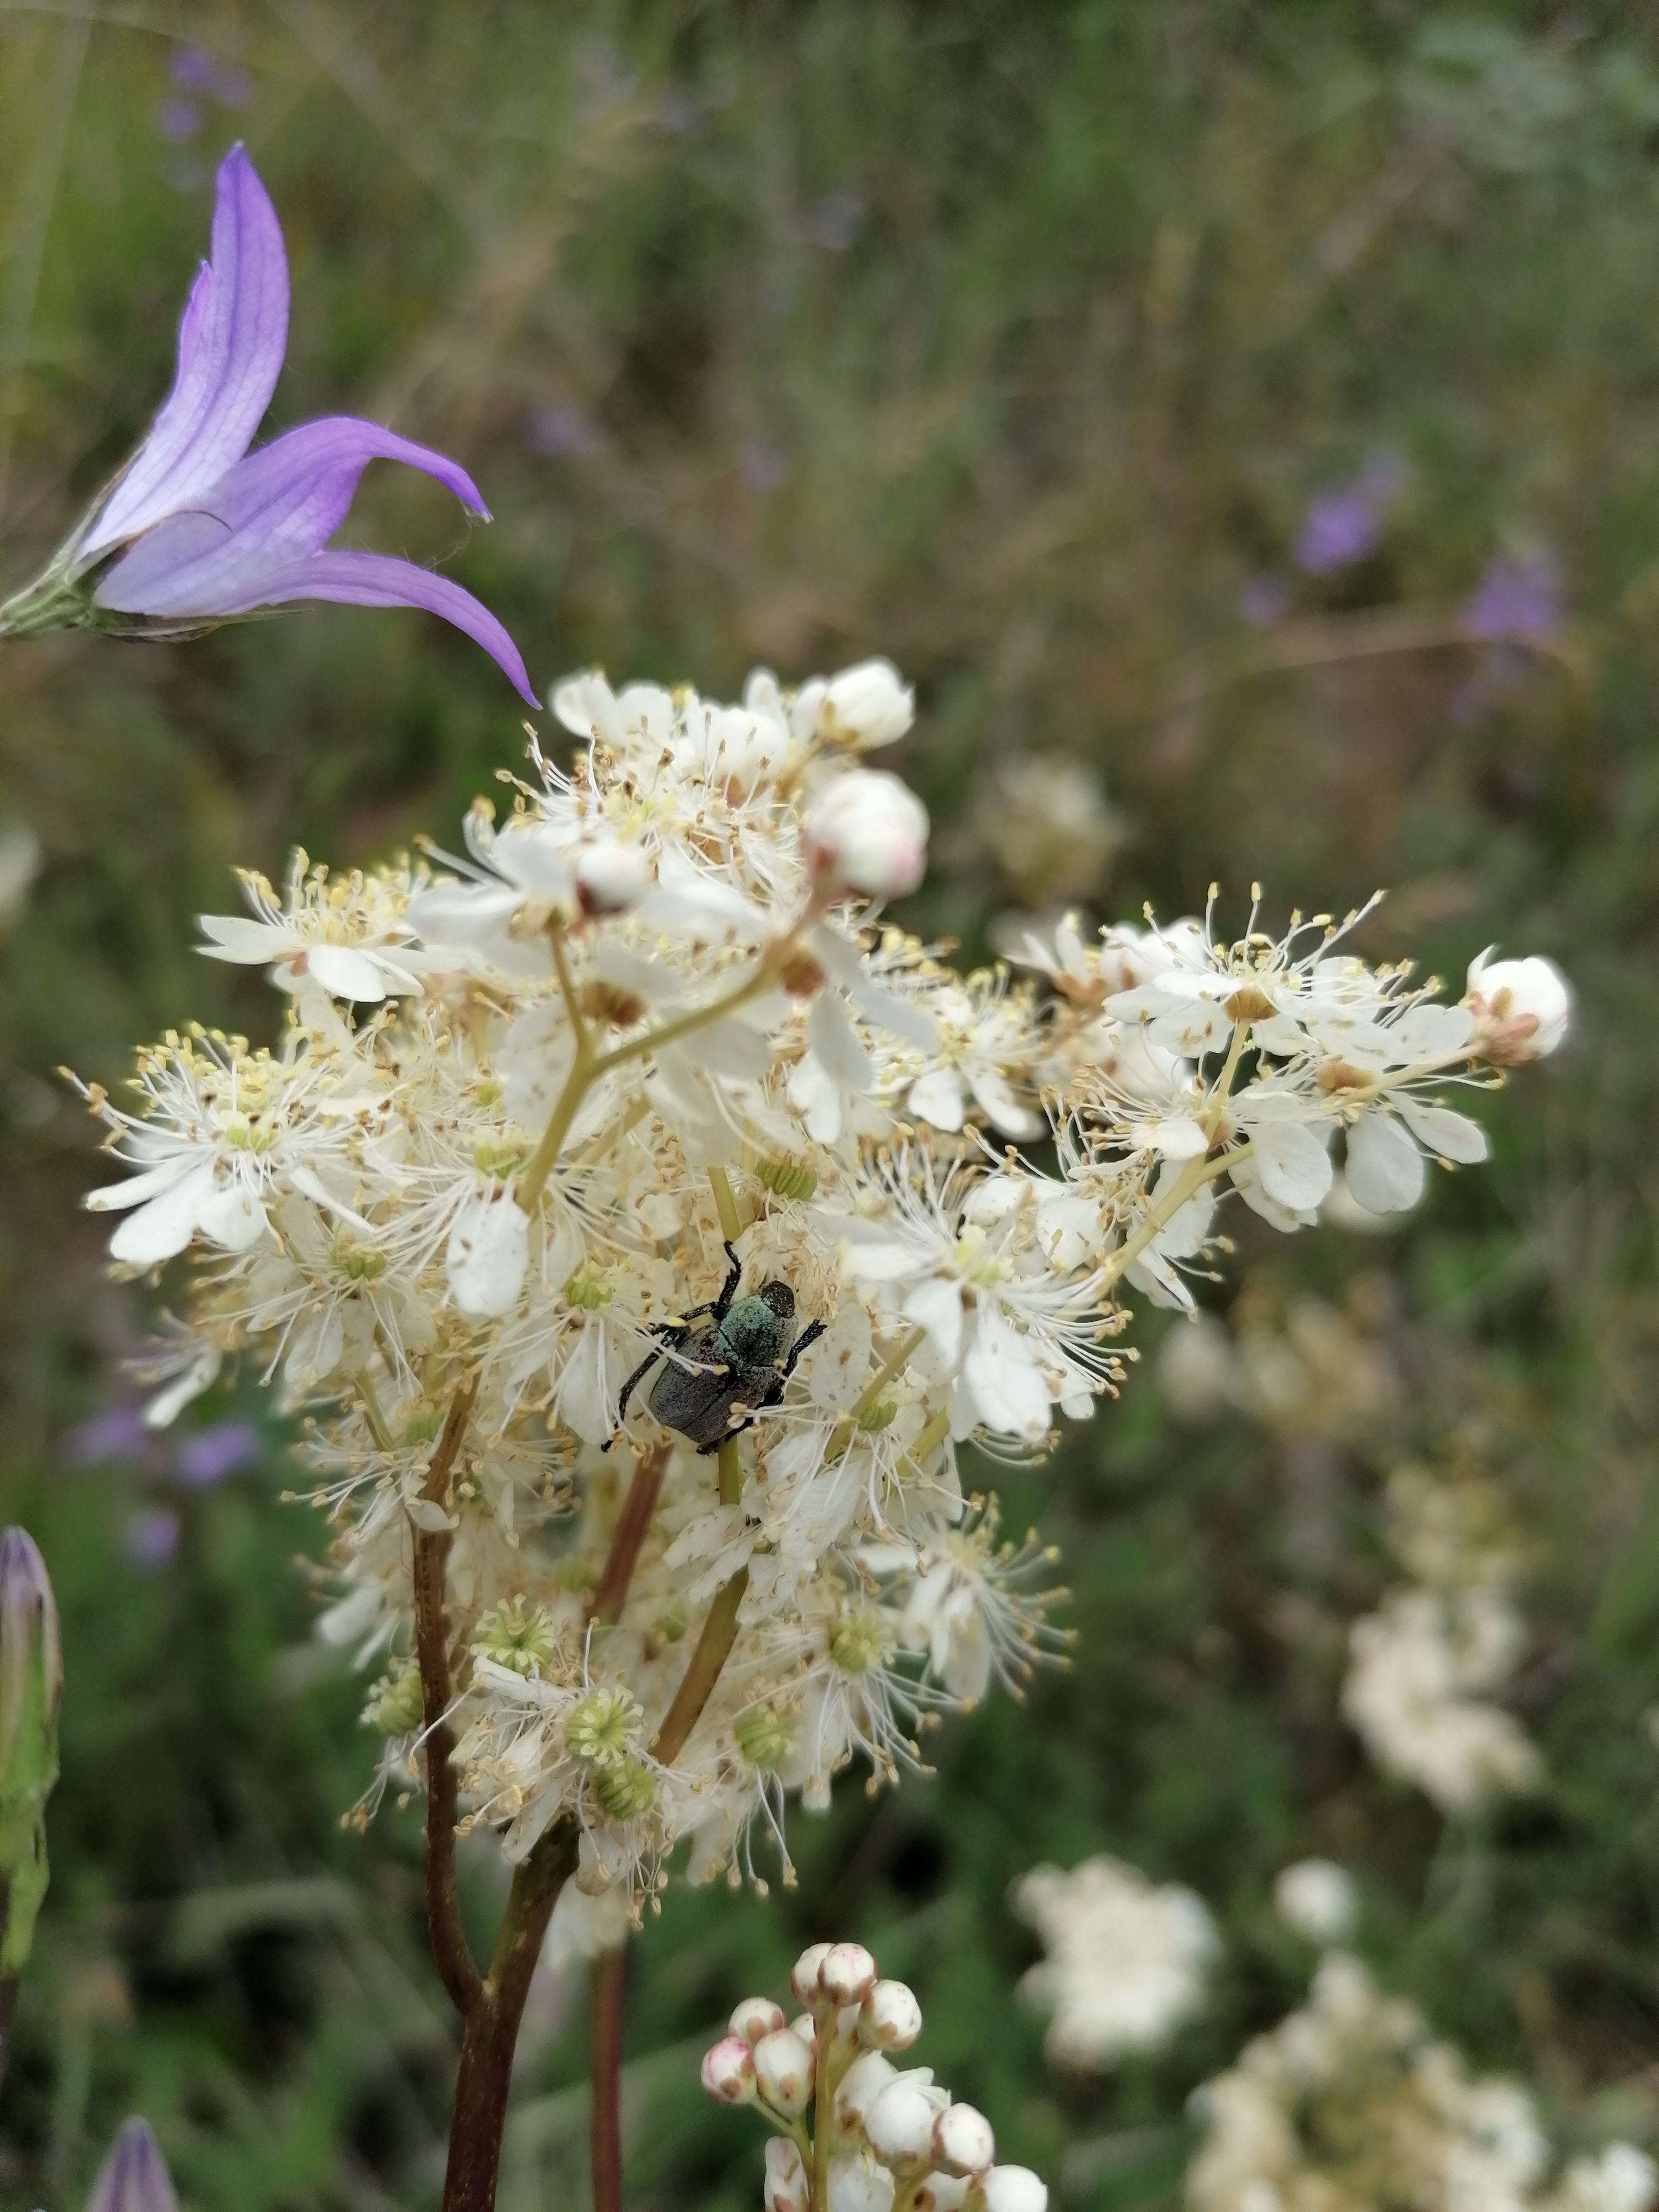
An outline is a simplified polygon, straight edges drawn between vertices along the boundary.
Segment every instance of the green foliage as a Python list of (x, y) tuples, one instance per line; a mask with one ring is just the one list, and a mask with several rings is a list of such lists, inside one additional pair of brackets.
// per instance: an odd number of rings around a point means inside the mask
[[(1077, 2205), (1145, 2212), (1178, 2203), (1188, 2091), (1299, 1998), (1311, 1957), (1267, 1908), (1277, 1869), (1316, 1850), (1356, 1870), (1366, 1956), (1482, 2066), (1525, 2073), (1567, 2130), (1651, 2131), (1659, 2007), (1659, 1839), (1648, 1717), (1659, 1703), (1653, 1254), (1659, 591), (1658, 52), (1632, 10), (1382, 11), (1346, 4), (817, 5), (226, 5), (0, 15), (0, 462), (6, 587), (32, 574), (158, 403), (222, 145), (243, 132), (284, 220), (295, 276), (293, 343), (273, 421), (356, 410), (458, 454), (498, 518), (461, 544), (442, 495), (404, 473), (368, 477), (353, 536), (449, 563), (514, 629), (538, 683), (590, 661), (732, 694), (753, 658), (796, 675), (882, 650), (916, 681), (923, 714), (901, 757), (939, 832), (918, 925), (979, 946), (1005, 905), (980, 797), (1000, 762), (1053, 751), (1097, 773), (1128, 826), (1102, 908), (1180, 914), (1264, 882), (1269, 914), (1395, 892), (1362, 939), (1453, 975), (1488, 941), (1558, 958), (1582, 1002), (1572, 1050), (1484, 1103), (1495, 1153), (1384, 1241), (1273, 1243), (1249, 1222), (1213, 1306), (1373, 1293), (1367, 1333), (1402, 1381), (1389, 1437), (1172, 1422), (1145, 1366), (1042, 1473), (995, 1472), (1009, 1511), (1063, 1547), (1075, 1664), (929, 1741), (936, 1778), (795, 1825), (797, 1890), (672, 1893), (629, 1961), (627, 2100), (630, 2196), (721, 2209), (757, 2201), (754, 2132), (700, 2099), (696, 2056), (738, 1995), (781, 1986), (801, 1941), (856, 1933), (922, 1997), (927, 2062)], [(98, 1164), (58, 1065), (114, 1084), (133, 1040), (196, 1014), (269, 1037), (281, 1012), (258, 977), (194, 959), (194, 912), (228, 909), (233, 860), (279, 872), (291, 842), (346, 864), (453, 823), (521, 744), (514, 700), (481, 654), (414, 615), (310, 609), (170, 647), (61, 639), (0, 659), (0, 817), (30, 826), (42, 865), (0, 941), (0, 1516), (35, 1533), (58, 1589), (68, 1680), (47, 1897), (0, 2112), (0, 2197), (72, 2209), (127, 2111), (151, 2118), (190, 2207), (302, 2212), (435, 2205), (454, 2033), (422, 1942), (416, 1810), (387, 1799), (365, 1835), (340, 1826), (373, 1778), (363, 1674), (312, 1635), (322, 1517), (280, 1501), (283, 1447), (212, 1488), (183, 1484), (171, 1445), (77, 1466), (71, 1432), (112, 1401), (158, 1301), (103, 1279), (100, 1236), (74, 1211)], [(1522, 1714), (1548, 1763), (1542, 1794), (1456, 1824), (1370, 1768), (1337, 1708), (1346, 1630), (1388, 1582), (1378, 1495), (1389, 1451), (1443, 1457), (1458, 1438), (1500, 1478), (1530, 1547)], [(1212, 2005), (1168, 2051), (1090, 2083), (1054, 2075), (1013, 1984), (1034, 1951), (1005, 1904), (1016, 1874), (1105, 1849), (1206, 1895), (1227, 1942)], [(582, 1998), (538, 1987), (514, 2094), (502, 2212), (580, 2200), (586, 2154)], [(1545, 548), (1561, 567), (1570, 617), (1535, 649), (1472, 647), (1455, 618), (1493, 554)], [(1293, 563), (1307, 502), (1386, 450), (1401, 465), (1373, 550), (1322, 575)], [(250, 79), (245, 112), (194, 93), (191, 136), (168, 67), (187, 37)], [(464, 1855), (467, 1916), (483, 1949), (501, 1887), (488, 1854)], [(1240, 592), (1266, 575), (1288, 595), (1277, 622), (1241, 621)], [(264, 1417), (248, 1375), (200, 1418)]]

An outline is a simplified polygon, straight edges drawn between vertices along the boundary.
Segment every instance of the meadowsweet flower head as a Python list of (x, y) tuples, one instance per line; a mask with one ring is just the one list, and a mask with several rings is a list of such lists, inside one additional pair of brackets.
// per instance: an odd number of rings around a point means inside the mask
[[(966, 1497), (957, 1456), (971, 1445), (1018, 1468), (1120, 1386), (1130, 1294), (1187, 1307), (1191, 1274), (1211, 1269), (1230, 1194), (1286, 1231), (1316, 1218), (1343, 1147), (1352, 1182), (1377, 1205), (1413, 1203), (1429, 1161), (1477, 1158), (1481, 1132), (1449, 1103), (1516, 1043), (1516, 1000), (1454, 1006), (1351, 955), (1327, 918), (1224, 942), (1211, 920), (1085, 933), (1074, 917), (1013, 944), (1031, 979), (957, 970), (873, 908), (915, 884), (926, 860), (927, 815), (900, 781), (863, 760), (908, 722), (910, 696), (886, 664), (867, 663), (789, 691), (758, 671), (737, 704), (587, 671), (553, 691), (562, 756), (532, 744), (527, 774), (466, 816), (459, 849), (341, 875), (298, 855), (283, 890), (246, 877), (244, 915), (202, 918), (204, 953), (268, 968), (288, 1017), (276, 1048), (191, 1029), (141, 1054), (133, 1097), (85, 1092), (123, 1174), (88, 1200), (118, 1216), (111, 1256), (138, 1273), (177, 1263), (188, 1309), (150, 1363), (162, 1422), (230, 1364), (248, 1366), (302, 1414), (310, 1492), (332, 1519), (339, 1585), (323, 1630), (372, 1669), (384, 1774), (439, 1755), (421, 1716), (442, 1713), (465, 1824), (492, 1832), (517, 1866), (555, 1829), (580, 1842), (581, 1893), (632, 1923), (683, 1838), (691, 1879), (791, 1876), (787, 1801), (819, 1808), (850, 1765), (881, 1788), (921, 1769), (922, 1728), (1025, 1677), (1057, 1647), (1044, 1547), (1001, 1539), (995, 1502)], [(1048, 1168), (1018, 1148), (1052, 1139)]]

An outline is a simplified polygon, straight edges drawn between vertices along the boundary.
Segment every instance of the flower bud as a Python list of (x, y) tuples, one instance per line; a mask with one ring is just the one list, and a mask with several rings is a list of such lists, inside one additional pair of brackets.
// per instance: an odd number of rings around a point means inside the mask
[(753, 2051), (753, 2067), (761, 2097), (774, 2112), (788, 2119), (804, 2113), (811, 2094), (813, 2075), (813, 2048), (792, 2029), (783, 2028), (765, 2035)]
[(648, 857), (636, 843), (608, 841), (584, 846), (576, 856), (574, 871), (578, 898), (582, 912), (590, 917), (623, 912), (635, 904), (647, 889), (651, 876)]
[(857, 1943), (843, 1942), (831, 1947), (819, 1969), (819, 1986), (824, 1996), (837, 2006), (861, 2005), (877, 1982), (876, 1961), (867, 1949)]
[(865, 2118), (865, 2133), (876, 2156), (893, 2167), (916, 2167), (931, 2160), (935, 2123), (945, 2093), (935, 2090), (915, 2075), (902, 2075), (884, 2087), (870, 2106)]
[(908, 1985), (895, 1979), (878, 1979), (863, 2000), (859, 2014), (857, 2032), (860, 2041), (868, 2048), (882, 2051), (907, 2050), (917, 2040), (923, 2022), (919, 2002)]
[(896, 2193), (891, 2175), (866, 2154), (833, 2159), (829, 2168), (826, 2212), (890, 2212)]
[(706, 2052), (702, 2063), (702, 2081), (706, 2092), (717, 2101), (735, 2105), (754, 2102), (757, 2093), (757, 2074), (750, 2044), (735, 2033), (720, 2039)]
[(914, 692), (903, 684), (896, 668), (884, 658), (874, 658), (851, 666), (827, 680), (804, 686), (796, 705), (809, 711), (818, 736), (866, 749), (885, 745), (902, 736), (914, 721)]
[(772, 2137), (765, 2145), (765, 2175), (763, 2192), (765, 2212), (810, 2212), (810, 2186), (799, 2152), (793, 2140), (784, 2137)]
[(877, 898), (896, 897), (916, 889), (925, 873), (929, 823), (926, 808), (900, 780), (888, 772), (856, 769), (834, 777), (813, 799), (804, 820), (808, 863), (821, 890), (834, 896), (850, 891)]
[(791, 1974), (791, 1989), (797, 2001), (809, 2009), (815, 2005), (820, 1994), (819, 1973), (822, 1965), (833, 1946), (825, 1942), (811, 1945), (799, 1956)]
[(1489, 963), (1485, 952), (1472, 963), (1468, 975), (1468, 1002), (1478, 1019), (1473, 1048), (1491, 1063), (1502, 1065), (1534, 1060), (1553, 1053), (1565, 1039), (1571, 1022), (1573, 996), (1565, 978), (1553, 963), (1539, 956)]
[(916, 2186), (912, 2202), (915, 2212), (959, 2212), (973, 2185), (969, 2179), (936, 2172), (930, 2173)]
[(125, 2123), (97, 2178), (85, 2212), (177, 2212), (176, 2200), (165, 2165), (151, 2130), (143, 2118), (134, 2117)]
[(0, 1978), (15, 1978), (28, 1958), (35, 1919), (49, 1880), (43, 1811), (58, 1772), (58, 1723), (63, 1681), (59, 1625), (52, 1587), (40, 1552), (25, 1530), (13, 1526), (0, 1534), (0, 1893), (4, 1895), (3, 1929), (0, 1931)]
[(1032, 2170), (1018, 2165), (993, 2166), (973, 2187), (967, 2201), (970, 2212), (1047, 2212), (1048, 2187)]
[(939, 2114), (934, 2124), (932, 2145), (933, 2162), (947, 2174), (964, 2176), (982, 2172), (990, 2167), (994, 2157), (994, 2137), (989, 2121), (975, 2108), (965, 2103), (953, 2104)]
[(731, 2035), (742, 2039), (751, 2051), (765, 2036), (785, 2027), (787, 2024), (782, 2008), (769, 2000), (757, 1996), (743, 1999), (733, 2010), (729, 2024)]

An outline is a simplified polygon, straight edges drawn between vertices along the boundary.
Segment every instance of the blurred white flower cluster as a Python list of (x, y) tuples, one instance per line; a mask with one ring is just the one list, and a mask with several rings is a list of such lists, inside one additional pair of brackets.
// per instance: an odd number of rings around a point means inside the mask
[(1538, 1752), (1514, 1717), (1492, 1700), (1512, 1677), (1525, 1648), (1527, 1627), (1510, 1592), (1522, 1561), (1504, 1526), (1501, 1495), (1493, 1483), (1480, 1476), (1437, 1477), (1419, 1468), (1402, 1468), (1389, 1480), (1393, 1547), (1414, 1583), (1386, 1594), (1380, 1610), (1353, 1623), (1342, 1708), (1377, 1765), (1419, 1786), (1444, 1813), (1466, 1813), (1493, 1793), (1535, 1788), (1543, 1772)]
[(1194, 2101), (1206, 2133), (1187, 2177), (1189, 2212), (1375, 2212), (1381, 2205), (1411, 2207), (1413, 2212), (1647, 2212), (1659, 2183), (1659, 2170), (1644, 2153), (1623, 2142), (1571, 2162), (1555, 2183), (1546, 2185), (1550, 2148), (1526, 2089), (1508, 2079), (1472, 2076), (1456, 2049), (1432, 2038), (1414, 2005), (1380, 1992), (1358, 1960), (1334, 1952), (1321, 1962), (1307, 2006), (1249, 2044), (1235, 2066), (1204, 2086)]
[(702, 2063), (703, 2086), (718, 2102), (753, 2106), (777, 2132), (766, 2147), (765, 2212), (1045, 2212), (1048, 2192), (1030, 2168), (997, 2163), (990, 2122), (973, 2106), (953, 2100), (927, 2067), (896, 2067), (892, 2057), (914, 2045), (923, 2025), (920, 2005), (906, 1984), (879, 1978), (872, 1954), (857, 1943), (814, 1944), (800, 1956), (791, 1976), (791, 1992), (804, 2011), (791, 2023), (780, 2006), (763, 1996), (744, 1998), (732, 2014), (729, 2033), (708, 2050)]
[[(1530, 963), (1486, 969), (1458, 1005), (1350, 955), (1328, 917), (1220, 942), (1208, 921), (1021, 938), (1018, 957), (1050, 987), (955, 969), (880, 914), (923, 874), (928, 817), (906, 786), (864, 758), (908, 727), (912, 699), (889, 664), (874, 661), (787, 693), (762, 671), (737, 706), (588, 673), (558, 689), (553, 711), (577, 745), (564, 766), (538, 750), (504, 817), (481, 799), (466, 822), (465, 853), (337, 877), (298, 855), (285, 892), (249, 877), (247, 916), (204, 920), (210, 956), (268, 966), (290, 1010), (276, 1050), (193, 1029), (141, 1055), (136, 1111), (88, 1094), (126, 1176), (88, 1200), (123, 1216), (110, 1249), (136, 1273), (190, 1255), (189, 1318), (169, 1347), (157, 1421), (242, 1355), (305, 1416), (310, 1490), (336, 1529), (329, 1636), (383, 1668), (366, 1715), (386, 1740), (382, 1780), (457, 1782), (461, 1820), (494, 1830), (517, 1862), (558, 1821), (580, 1832), (583, 1889), (620, 1885), (636, 1914), (676, 1841), (690, 1836), (691, 1875), (742, 1874), (757, 1818), (781, 1840), (785, 1796), (822, 1807), (835, 1774), (861, 1754), (876, 1784), (918, 1760), (920, 1723), (1020, 1678), (1052, 1635), (1030, 1583), (1042, 1555), (1000, 1543), (994, 1507), (963, 1499), (955, 1454), (967, 1438), (1026, 1458), (1113, 1385), (1127, 1288), (1188, 1307), (1188, 1272), (1210, 1266), (1226, 1190), (1285, 1231), (1316, 1219), (1339, 1140), (1367, 1205), (1411, 1204), (1431, 1161), (1482, 1158), (1481, 1130), (1446, 1100), (1558, 1041)], [(1057, 1172), (1027, 1163), (1014, 1146), (1053, 1138)]]
[(1127, 2053), (1157, 2050), (1202, 2006), (1209, 1970), (1219, 1952), (1218, 1938), (1211, 1915), (1197, 1894), (1181, 1886), (1155, 1887), (1135, 1869), (1102, 1855), (1066, 1870), (1039, 1866), (1020, 1878), (1012, 1889), (1013, 1909), (1037, 1930), (1048, 1957), (1025, 1974), (1021, 1993), (1053, 2013), (1044, 2046), (1054, 2063), (1078, 2069), (1100, 2069)]

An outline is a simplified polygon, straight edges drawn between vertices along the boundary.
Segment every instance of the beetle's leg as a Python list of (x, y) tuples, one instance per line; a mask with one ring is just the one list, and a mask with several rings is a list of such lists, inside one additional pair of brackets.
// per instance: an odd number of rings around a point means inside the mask
[(621, 1428), (629, 1400), (635, 1389), (650, 1369), (665, 1352), (678, 1346), (690, 1332), (684, 1326), (674, 1325), (661, 1329), (653, 1334), (652, 1349), (627, 1379), (620, 1394), (613, 1435)]
[(743, 1263), (730, 1240), (725, 1240), (724, 1247), (729, 1263), (729, 1271), (719, 1297), (708, 1308), (699, 1310), (711, 1311), (717, 1323), (723, 1322), (729, 1310), (741, 1279)]
[(778, 1374), (777, 1394), (781, 1397), (783, 1386), (792, 1375), (804, 1351), (825, 1333), (825, 1324), (820, 1320), (814, 1320), (799, 1334)]

